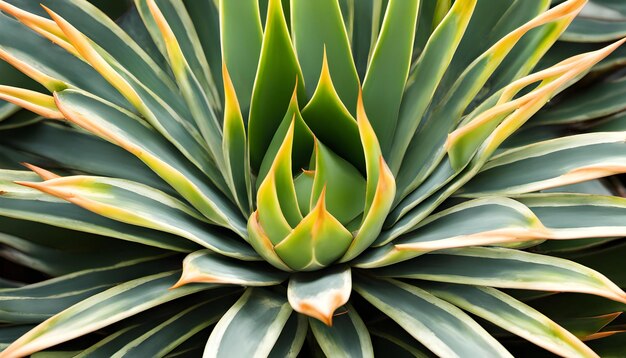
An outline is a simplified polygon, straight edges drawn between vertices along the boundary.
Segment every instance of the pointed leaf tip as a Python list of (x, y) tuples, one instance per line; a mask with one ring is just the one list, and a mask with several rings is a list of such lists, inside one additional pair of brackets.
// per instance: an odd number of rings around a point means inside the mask
[[(51, 119), (57, 119), (61, 120), (65, 118), (55, 105), (53, 97), (42, 93), (22, 88), (0, 85), (0, 99), (9, 102), (26, 109), (43, 117)], [(0, 50), (0, 57), (12, 64), (16, 65), (18, 60), (16, 59), (10, 59), (8, 54), (5, 56), (2, 55), (2, 50)], [(18, 65), (17, 68), (23, 71), (27, 75), (29, 76), (35, 72)], [(31, 77), (35, 80), (46, 82), (46, 80), (35, 75)], [(56, 81), (53, 79), (51, 83)]]
[(292, 276), (289, 282), (288, 289), (288, 300), (294, 310), (305, 315), (318, 319), (325, 324), (330, 327), (336, 310), (344, 305), (348, 302), (352, 289), (352, 278), (351, 271), (349, 266), (337, 266), (322, 271), (307, 273), (298, 273)]
[(20, 164), (39, 175), (43, 180), (48, 180), (53, 179), (60, 178), (60, 176), (54, 173), (44, 169), (28, 163), (24, 162), (20, 163)]

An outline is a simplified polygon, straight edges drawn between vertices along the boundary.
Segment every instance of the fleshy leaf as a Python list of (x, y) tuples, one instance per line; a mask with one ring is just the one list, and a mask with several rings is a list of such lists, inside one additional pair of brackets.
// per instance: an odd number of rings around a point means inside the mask
[(71, 306), (89, 298), (114, 286), (132, 280), (178, 268), (176, 264), (165, 255), (145, 257), (124, 261), (110, 266), (86, 269), (44, 281), (14, 289), (0, 289), (0, 321), (13, 324), (40, 323)]
[[(592, 133), (573, 136), (567, 136), (508, 150), (494, 157), (482, 168), (480, 173), (475, 177), (460, 190), (459, 194), (465, 196), (513, 194), (521, 194), (580, 182), (626, 172), (626, 143), (626, 132), (616, 132), (612, 133)], [(560, 162), (558, 166), (551, 165), (556, 161)]]
[(259, 222), (266, 232), (273, 244), (277, 244), (281, 242), (302, 219), (302, 215), (299, 210), (292, 174), (292, 167), (291, 156), (293, 145), (294, 136), (295, 120), (292, 120), (291, 124), (268, 173), (259, 187), (257, 194), (257, 201)]
[(626, 35), (626, 8), (623, 3), (609, 0), (590, 0), (588, 4), (581, 12), (579, 16), (563, 35), (563, 40), (570, 42), (602, 42), (611, 41), (622, 38)]
[(386, 217), (392, 206), (396, 191), (395, 181), (393, 175), (385, 162), (377, 139), (373, 129), (369, 122), (363, 106), (362, 98), (360, 95), (357, 105), (357, 121), (366, 162), (367, 175), (366, 188), (366, 199), (363, 218), (364, 218), (352, 244), (346, 253), (341, 259), (342, 263), (353, 259), (369, 247), (378, 237)]
[(291, 268), (298, 271), (307, 271), (319, 269), (332, 263), (341, 257), (346, 251), (352, 242), (352, 234), (331, 214), (326, 210), (325, 199), (326, 193), (322, 191), (316, 206), (293, 230), (282, 242), (275, 246), (275, 251), (282, 260)]
[(357, 267), (368, 268), (385, 266), (412, 258), (428, 252), (449, 248), (510, 243), (536, 240), (550, 236), (549, 232), (530, 209), (512, 199), (491, 197), (473, 200), (458, 205), (429, 217), (418, 225), (415, 230), (381, 247), (373, 248), (357, 259)]
[(10, 102), (33, 112), (46, 118), (55, 119), (64, 119), (63, 115), (56, 107), (54, 97), (37, 92), (25, 89), (8, 86), (0, 85), (0, 99)]
[(248, 221), (248, 230), (249, 236), (248, 240), (250, 244), (260, 256), (273, 266), (284, 271), (292, 271), (292, 269), (284, 263), (274, 250), (274, 245), (261, 226), (259, 220), (258, 211), (255, 211), (250, 217)]
[[(618, 197), (587, 194), (570, 194), (546, 193), (544, 194), (528, 194), (516, 197), (517, 200), (529, 207), (549, 230), (552, 238), (573, 239), (622, 237), (626, 235), (626, 224), (623, 219), (626, 214), (626, 199)], [(603, 241), (596, 239), (592, 241)]]
[[(32, 176), (26, 177), (8, 176), (0, 170), (0, 191), (5, 191), (0, 197), (0, 216), (40, 223), (85, 233), (96, 234), (149, 246), (180, 252), (188, 252), (197, 248), (197, 244), (178, 236), (132, 225), (113, 220), (88, 211), (76, 205), (63, 201), (39, 191), (12, 183), (10, 187), (2, 182), (2, 178), (8, 178), (31, 182), (38, 179)], [(20, 186), (21, 190), (14, 189)]]
[(421, 289), (399, 281), (360, 277), (354, 282), (355, 290), (368, 301), (400, 325), (410, 334), (437, 355), (443, 356), (512, 357), (502, 345), (469, 316), (453, 305), (436, 297)]
[(317, 272), (303, 272), (295, 274), (289, 279), (288, 294), (288, 299), (293, 309), (298, 312), (316, 319), (324, 323), (329, 326), (333, 326), (333, 317), (337, 309), (347, 303), (352, 289), (352, 275), (349, 266), (338, 266)]
[[(419, 6), (419, 0), (390, 0), (388, 4), (377, 42), (373, 50), (363, 85), (363, 102), (371, 120), (372, 126), (379, 140), (383, 153), (387, 153), (391, 146), (404, 90), (410, 67)], [(464, 0), (456, 3), (464, 3), (469, 2)]]
[(567, 330), (534, 309), (508, 295), (490, 287), (480, 287), (467, 285), (433, 284), (428, 283), (419, 286), (434, 295), (495, 324), (556, 354), (563, 356), (598, 357), (595, 353), (575, 336)]
[[(186, 158), (200, 169), (209, 175), (213, 182), (225, 192), (223, 179), (210, 157), (207, 145), (203, 140), (199, 129), (186, 119), (191, 116), (186, 109), (177, 108), (182, 105), (174, 94), (158, 98), (158, 88), (163, 88), (163, 84), (154, 88), (148, 87), (128, 72), (128, 68), (122, 68), (109, 53), (102, 53), (102, 49), (97, 47), (92, 41), (66, 20), (50, 10), (50, 15), (64, 31), (72, 43), (86, 60), (95, 69), (133, 105), (136, 109), (160, 134), (171, 142)], [(170, 101), (165, 102), (162, 98), (171, 98)]]
[(225, 99), (222, 151), (224, 156), (225, 174), (226, 180), (230, 187), (232, 193), (244, 215), (248, 215), (252, 210), (252, 193), (250, 173), (250, 163), (244, 122), (235, 90), (228, 71), (224, 64), (223, 69), (224, 95)]
[(572, 124), (608, 116), (626, 110), (626, 105), (622, 100), (626, 92), (626, 78), (621, 77), (616, 79), (610, 79), (594, 84), (578, 93), (572, 94), (561, 100), (558, 104), (544, 109), (531, 119), (530, 125), (545, 125)]
[(280, 0), (269, 0), (267, 17), (263, 39), (259, 64), (252, 94), (248, 126), (250, 155), (252, 169), (257, 172), (274, 134), (279, 125), (294, 88), (297, 83), (298, 89), (298, 97), (303, 96), (304, 92), (304, 81), (289, 35), (285, 18)]
[[(364, 167), (363, 152), (359, 142), (358, 125), (344, 104), (339, 97), (332, 80), (327, 57), (324, 50), (323, 55), (321, 72), (317, 86), (313, 94), (311, 99), (302, 110), (302, 117), (317, 139), (323, 143), (336, 153), (352, 163), (356, 167), (363, 171)], [(337, 133), (343, 134), (337, 137)]]
[(313, 94), (313, 85), (320, 76), (323, 65), (322, 52), (327, 55), (330, 66), (330, 72), (335, 79), (338, 96), (352, 114), (355, 114), (356, 103), (359, 87), (359, 79), (350, 48), (349, 41), (338, 0), (320, 0), (316, 1), (291, 1), (291, 20), (295, 46), (299, 61), (301, 65), (309, 99)]
[(173, 272), (166, 272), (130, 281), (107, 290), (82, 301), (47, 320), (30, 331), (14, 342), (1, 353), (5, 356), (25, 356), (94, 331), (146, 310), (178, 298), (203, 290), (215, 289), (219, 286), (201, 285), (192, 285), (174, 290), (167, 290), (175, 282), (178, 271)]
[(298, 204), (301, 212), (305, 216), (310, 212), (311, 194), (312, 194), (315, 172), (311, 171), (304, 170), (294, 178), (294, 183), (298, 200)]
[(533, 290), (586, 293), (605, 297), (619, 302), (626, 303), (626, 293), (602, 274), (574, 262), (559, 258), (535, 254), (512, 249), (498, 248), (483, 248), (478, 247), (443, 250), (423, 255), (413, 260), (374, 270), (374, 274), (382, 276), (400, 278), (411, 278), (442, 282), (469, 284), (494, 287)]
[(220, 29), (221, 49), (224, 66), (230, 68), (234, 88), (237, 93), (237, 98), (243, 113), (247, 114), (250, 106), (250, 100), (252, 93), (262, 45), (263, 31), (259, 14), (259, 5), (257, 0), (246, 0), (244, 1), (219, 1)]
[[(474, 118), (470, 116), (461, 127), (449, 135), (446, 146), (453, 168), (460, 169), (468, 163), (478, 148), (482, 146), (480, 158), (492, 153), (506, 138), (523, 124), (555, 95), (569, 85), (574, 80), (607, 56), (623, 43), (626, 39), (610, 45), (600, 50), (573, 57), (550, 68), (525, 77), (510, 84), (501, 91), (497, 104), (493, 107), (479, 114)], [(538, 86), (528, 93), (513, 99), (522, 89), (536, 82), (541, 82)]]
[[(112, 355), (111, 358), (119, 358), (133, 356), (149, 357), (164, 356), (171, 352), (175, 348), (199, 332), (216, 323), (222, 315), (226, 312), (233, 302), (232, 295), (226, 297), (218, 296), (203, 300), (199, 303), (185, 309), (169, 318), (162, 323), (152, 328), (137, 338), (132, 340)], [(83, 351), (83, 355), (77, 356), (76, 358), (88, 357), (91, 352)]]
[(305, 316), (298, 314), (292, 314), (284, 327), (282, 332), (268, 357), (271, 358), (296, 358), (299, 354), (304, 345), (308, 330), (308, 321)]
[(349, 305), (345, 305), (346, 312), (336, 317), (333, 326), (327, 326), (317, 320), (309, 319), (312, 332), (325, 355), (327, 356), (346, 357), (361, 357), (365, 358), (374, 357), (374, 354), (371, 339), (367, 327), (355, 309)]
[(83, 176), (71, 176), (73, 177), (54, 178), (41, 183), (23, 182), (19, 183), (63, 199), (103, 216), (126, 223), (162, 231), (180, 236), (228, 256), (246, 260), (254, 260), (259, 258), (242, 240), (218, 234), (209, 228), (205, 220), (200, 214), (177, 199), (159, 191), (141, 184), (123, 180), (111, 178)]
[[(456, 75), (450, 73), (443, 78), (451, 82), (447, 93), (438, 95), (439, 99), (431, 104), (432, 111), (426, 113), (423, 124), (414, 135), (405, 155), (405, 162), (396, 176), (402, 198), (419, 186), (432, 173), (445, 155), (444, 143), (449, 132), (454, 130), (472, 102), (485, 98), (484, 90), (490, 86), (502, 86), (491, 83), (491, 79), (504, 78), (499, 80), (505, 84), (527, 74), (535, 66), (541, 55), (547, 51), (570, 22), (583, 4), (585, 0), (571, 0), (542, 13), (548, 5), (546, 0), (540, 2), (490, 3), (477, 2), (474, 17), (476, 22), (471, 22), (468, 36), (461, 42), (461, 46), (476, 48), (476, 42), (469, 33), (473, 33), (472, 23), (480, 30), (474, 36), (479, 37), (484, 26), (494, 25), (489, 18), (481, 21), (482, 17), (490, 18), (499, 10), (525, 16), (522, 21), (529, 20), (509, 33), (506, 24), (497, 22), (505, 28), (500, 30), (504, 36), (500, 40), (494, 28), (489, 28), (489, 34), (494, 36), (494, 44), (470, 63), (472, 57), (467, 58), (468, 63), (456, 63), (454, 59), (448, 71), (456, 70)], [(412, 102), (407, 92), (406, 107), (401, 107), (401, 116), (412, 114), (406, 111)], [(520, 54), (515, 51), (527, 46), (529, 54)], [(467, 49), (458, 49), (457, 56), (467, 52)], [(391, 162), (392, 169), (397, 169), (397, 163)], [(512, 62), (509, 72), (503, 70)], [(505, 9), (493, 9), (496, 5)], [(399, 131), (398, 136), (405, 135)], [(439, 87), (445, 87), (442, 82)], [(501, 88), (494, 87), (492, 91)]]
[[(425, 113), (445, 72), (453, 57), (472, 16), (477, 0), (456, 1), (453, 6), (442, 19), (428, 41), (416, 64), (415, 69), (410, 78), (411, 83), (407, 87), (403, 96), (403, 105), (399, 105), (396, 109), (397, 117), (397, 125), (393, 124), (393, 142), (388, 144), (390, 150), (387, 156), (393, 171), (397, 173), (407, 148)], [(438, 11), (442, 7), (447, 11), (442, 1), (437, 1)], [(391, 126), (388, 122), (384, 125)]]
[(276, 270), (264, 263), (254, 262), (246, 262), (239, 260), (234, 260), (212, 252), (208, 250), (197, 251), (187, 256), (183, 262), (183, 272), (181, 277), (174, 287), (179, 287), (191, 283), (204, 283), (227, 284), (250, 286), (270, 286), (277, 285), (284, 281), (287, 277), (286, 273)]
[(294, 137), (292, 145), (292, 168), (296, 171), (308, 167), (313, 149), (314, 145), (314, 138), (312, 132), (304, 121), (300, 112), (298, 101), (298, 85), (295, 86), (289, 105), (280, 125), (276, 131), (266, 152), (257, 176), (257, 185), (260, 185), (268, 173), (293, 121), (294, 124)]
[(242, 236), (246, 237), (243, 219), (233, 206), (216, 189), (206, 182), (206, 178), (176, 154), (168, 144), (138, 118), (122, 109), (100, 101), (82, 92), (66, 90), (55, 94), (57, 106), (68, 120), (106, 140), (123, 148), (137, 157), (174, 188), (196, 208), (206, 216), (215, 222), (231, 228)]
[(211, 100), (209, 95), (190, 66), (188, 56), (183, 51), (176, 36), (172, 30), (165, 17), (154, 0), (147, 0), (148, 7), (155, 21), (163, 39), (168, 57), (170, 62), (170, 66), (175, 77), (180, 91), (190, 111), (192, 116), (204, 139), (211, 154), (211, 157), (218, 167), (223, 171), (223, 156), (221, 144), (222, 142), (222, 131), (211, 102), (216, 102), (215, 99)]
[(345, 225), (362, 213), (365, 202), (365, 197), (366, 181), (355, 167), (328, 149), (321, 142), (317, 141), (315, 155), (315, 172), (310, 201), (310, 208), (314, 207), (322, 191), (325, 189), (327, 194), (327, 207), (329, 212)]
[[(284, 297), (274, 292), (257, 288), (251, 288), (246, 290), (240, 299), (224, 314), (213, 330), (207, 342), (203, 357), (236, 357), (267, 356), (275, 345), (283, 329), (292, 313), (292, 309)], [(241, 337), (246, 337), (242, 341)]]

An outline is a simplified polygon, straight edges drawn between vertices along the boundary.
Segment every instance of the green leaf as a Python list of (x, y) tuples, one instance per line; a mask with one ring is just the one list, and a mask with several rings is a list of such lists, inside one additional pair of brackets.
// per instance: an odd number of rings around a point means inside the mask
[(329, 212), (345, 225), (350, 222), (362, 213), (365, 203), (366, 181), (357, 169), (349, 163), (331, 151), (324, 145), (318, 141), (315, 147), (315, 174), (310, 199), (310, 204), (307, 212), (314, 207), (322, 191), (326, 189), (327, 197), (327, 208)]
[[(482, 1), (477, 3), (466, 33), (440, 84), (429, 111), (412, 139), (397, 177), (402, 198), (415, 189), (431, 175), (445, 155), (444, 144), (448, 135), (457, 125), (467, 110), (479, 103), (493, 91), (498, 90), (506, 84), (529, 73), (542, 55), (558, 37), (573, 17), (577, 9), (576, 4), (567, 4), (539, 15), (547, 6), (547, 1)], [(507, 17), (510, 21), (502, 22), (496, 14)], [(519, 53), (520, 48), (529, 48), (529, 54)], [(508, 68), (514, 69), (514, 73), (507, 73)], [(391, 167), (397, 170), (397, 162)], [(413, 103), (407, 99), (406, 104)]]
[[(154, 0), (147, 0), (147, 6), (162, 36), (171, 67), (180, 91), (191, 114), (206, 144), (212, 159), (220, 170), (224, 172), (223, 156), (221, 144), (222, 140), (222, 130), (214, 109), (220, 102), (205, 59), (200, 49), (193, 25), (181, 2), (170, 11), (176, 13), (176, 19), (183, 21), (183, 33), (191, 35), (190, 45), (185, 52), (179, 40), (184, 37), (175, 33), (169, 23), (173, 18), (167, 19)], [(199, 58), (204, 59), (204, 65), (194, 66), (194, 62)], [(172, 3), (166, 2), (165, 7)], [(213, 94), (208, 92), (213, 89)]]
[[(464, 196), (518, 194), (541, 190), (608, 176), (626, 171), (624, 132), (616, 133), (594, 133), (563, 137), (508, 150), (494, 157), (482, 168), (480, 173), (464, 186), (459, 194)], [(551, 165), (558, 160), (559, 166)]]
[(175, 269), (177, 265), (172, 260), (166, 259), (162, 255), (157, 257), (146, 257), (119, 263), (112, 266), (100, 268), (91, 268), (37, 283), (13, 289), (0, 289), (0, 321), (13, 324), (34, 323), (39, 323), (73, 305), (123, 282), (159, 273), (165, 270)]
[(206, 177), (187, 162), (161, 137), (147, 126), (138, 118), (129, 113), (93, 98), (84, 93), (66, 90), (55, 94), (57, 101), (57, 105), (61, 107), (66, 117), (75, 123), (96, 132), (98, 136), (121, 147), (137, 157), (168, 183), (204, 215), (216, 222), (231, 228), (236, 232), (245, 237), (244, 223), (240, 215), (230, 202), (214, 187), (206, 181)]
[[(450, 134), (445, 145), (452, 165), (457, 171), (469, 164), (475, 166), (484, 163), (506, 139), (524, 124), (530, 117), (536, 113), (554, 96), (565, 89), (582, 76), (593, 66), (599, 62), (624, 43), (625, 39), (611, 44), (600, 50), (576, 56), (550, 68), (525, 77), (509, 84), (502, 90), (483, 103), (464, 119), (459, 128)], [(516, 98), (518, 93), (532, 84), (538, 84), (531, 91)], [(475, 153), (476, 157), (472, 159)]]
[(212, 0), (183, 0), (184, 4), (196, 30), (201, 47), (208, 62), (216, 87), (221, 98), (223, 98), (223, 85), (221, 75), (221, 66), (223, 65), (221, 49), (220, 28), (220, 24), (218, 4)]
[(554, 237), (569, 238), (599, 238), (624, 236), (626, 227), (623, 219), (626, 214), (626, 199), (612, 196), (604, 196), (585, 194), (527, 194), (515, 198), (526, 205), (534, 212), (544, 225), (552, 231)]
[(577, 18), (563, 35), (561, 40), (575, 42), (601, 42), (610, 41), (624, 37), (626, 34), (626, 6), (621, 2), (613, 0), (590, 0)]
[(372, 125), (380, 142), (383, 153), (388, 155), (392, 142), (404, 89), (410, 68), (419, 4), (419, 0), (390, 0), (385, 15), (380, 33), (372, 54), (363, 85), (363, 101)]
[(250, 216), (248, 223), (248, 230), (249, 236), (248, 240), (250, 244), (261, 257), (273, 266), (284, 271), (293, 271), (289, 266), (287, 266), (277, 254), (274, 249), (274, 244), (260, 225), (258, 210)]
[[(296, 123), (294, 118), (274, 159), (271, 167), (263, 182), (259, 188), (257, 202), (261, 223), (267, 230), (274, 230), (264, 223), (266, 217), (265, 208), (271, 204), (266, 205), (266, 200), (272, 201), (275, 206), (276, 213), (271, 214), (277, 217), (272, 220), (286, 220), (289, 228), (294, 227), (301, 221), (303, 217), (299, 210), (293, 178), (292, 171), (292, 156)], [(285, 235), (290, 230), (286, 230), (281, 236), (272, 237), (274, 243), (278, 243)]]
[(391, 208), (396, 192), (395, 181), (391, 172), (384, 160), (375, 134), (368, 120), (363, 107), (363, 103), (361, 96), (357, 105), (357, 117), (361, 139), (366, 160), (367, 177), (366, 188), (366, 199), (363, 218), (364, 218), (351, 246), (341, 259), (340, 262), (345, 262), (353, 259), (365, 250), (378, 238), (385, 220)]
[(350, 48), (348, 36), (343, 20), (338, 0), (304, 1), (297, 1), (291, 0), (291, 21), (295, 47), (302, 70), (308, 97), (313, 97), (313, 84), (316, 83), (322, 72), (323, 52), (327, 55), (330, 69), (330, 73), (335, 80), (338, 96), (350, 112), (354, 115), (360, 83)]
[(500, 248), (482, 248), (481, 247), (443, 250), (420, 256), (413, 260), (374, 270), (374, 274), (387, 277), (420, 279), (432, 281), (518, 289), (565, 292), (577, 292), (597, 295), (621, 302), (626, 302), (626, 295), (621, 289), (600, 273), (568, 260), (510, 249)]
[(280, 122), (291, 97), (293, 88), (297, 85), (299, 99), (304, 93), (304, 81), (289, 35), (285, 18), (280, 0), (270, 0), (269, 4), (259, 64), (252, 94), (248, 127), (251, 165), (255, 172), (259, 170), (264, 155)]
[(173, 290), (168, 290), (175, 282), (178, 271), (173, 272), (166, 272), (130, 281), (107, 290), (82, 301), (47, 320), (30, 331), (11, 344), (2, 354), (10, 356), (24, 356), (89, 333), (169, 301), (203, 290), (213, 289), (219, 286), (201, 285), (191, 285)]
[(280, 125), (276, 131), (268, 148), (263, 159), (256, 181), (258, 186), (265, 178), (270, 169), (293, 121), (294, 124), (294, 136), (292, 152), (292, 169), (296, 171), (305, 168), (309, 166), (314, 146), (314, 138), (312, 133), (308, 126), (304, 121), (300, 112), (298, 101), (298, 90), (296, 86), (292, 95), (289, 105)]
[[(29, 163), (44, 167), (58, 166), (66, 169), (94, 175), (112, 177), (131, 180), (145, 184), (157, 189), (170, 193), (174, 190), (140, 161), (130, 153), (97, 137), (83, 131), (53, 122), (45, 122), (0, 134), (1, 140), (3, 144), (24, 152), (27, 152), (42, 158)], [(79, 146), (81, 150), (75, 150)]]
[(268, 357), (273, 358), (296, 358), (299, 354), (302, 348), (306, 338), (308, 329), (308, 321), (305, 316), (297, 314), (292, 314), (285, 325), (282, 332)]
[[(267, 290), (256, 288), (248, 288), (241, 297), (221, 318), (211, 333), (204, 352), (204, 357), (232, 357), (267, 356), (277, 341), (292, 312), (291, 308), (285, 298), (281, 295)], [(246, 337), (242, 341), (241, 337)]]
[(468, 201), (430, 216), (418, 224), (413, 231), (383, 246), (372, 249), (357, 259), (357, 267), (367, 268), (385, 266), (412, 258), (428, 252), (449, 248), (502, 244), (536, 240), (548, 236), (547, 231), (534, 213), (525, 206), (514, 200), (506, 198), (491, 197)]
[[(171, 142), (189, 161), (205, 172), (222, 191), (226, 192), (223, 179), (215, 163), (211, 161), (210, 149), (202, 137), (202, 130), (196, 127), (188, 108), (183, 102), (177, 101), (178, 95), (166, 89), (169, 93), (165, 93), (162, 97), (157, 94), (159, 83), (155, 84), (156, 89), (141, 82), (130, 72), (130, 68), (125, 68), (109, 53), (98, 47), (72, 24), (54, 12), (50, 12), (50, 14), (71, 40), (72, 44), (89, 63), (130, 102), (145, 119), (152, 126), (165, 138)], [(72, 117), (67, 113), (63, 113), (67, 117)], [(167, 98), (167, 102), (162, 99)]]
[[(161, 69), (167, 71), (169, 65), (158, 45), (154, 41), (140, 13), (136, 9), (136, 5), (131, 7), (132, 0), (124, 0), (130, 8), (126, 11), (122, 16), (116, 20), (119, 25), (154, 61)], [(105, 1), (103, 0), (95, 0), (98, 1)]]
[(313, 319), (309, 319), (310, 325), (317, 342), (326, 356), (341, 357), (374, 357), (374, 354), (371, 339), (367, 327), (353, 306), (347, 305), (345, 308), (347, 312), (335, 318), (332, 326), (328, 326), (317, 320)]
[[(0, 25), (9, 33), (20, 33), (20, 36), (5, 36), (0, 39), (0, 57), (51, 91), (64, 89), (69, 86), (81, 88), (122, 106), (128, 106), (128, 104), (119, 93), (89, 66), (47, 39), (34, 33), (24, 25), (3, 14), (0, 17)], [(7, 4), (2, 5), (6, 12)]]
[(298, 201), (298, 205), (301, 213), (306, 216), (310, 211), (311, 196), (312, 194), (315, 172), (303, 170), (302, 173), (298, 174), (294, 179), (294, 183), (296, 191)]
[(136, 43), (111, 19), (86, 0), (43, 0), (42, 3), (66, 20), (78, 31), (94, 41), (95, 45), (111, 56), (109, 60), (117, 63), (135, 77), (137, 82), (146, 86), (159, 98), (168, 98), (169, 105), (173, 106), (175, 110), (185, 113), (182, 98), (176, 91), (176, 86), (167, 73), (159, 67), (149, 55)]
[(591, 127), (592, 131), (603, 132), (617, 131), (621, 132), (626, 131), (626, 112), (622, 112), (602, 120)]
[(368, 301), (400, 325), (410, 334), (438, 356), (465, 356), (494, 357), (511, 356), (503, 346), (471, 318), (456, 307), (414, 286), (397, 281), (360, 277), (355, 282), (355, 290)]
[(250, 163), (246, 137), (245, 126), (237, 97), (226, 66), (223, 66), (223, 76), (225, 99), (222, 151), (224, 156), (224, 167), (226, 181), (230, 188), (232, 194), (245, 216), (248, 216), (252, 210), (253, 205), (251, 180), (250, 175)]
[(347, 303), (352, 289), (352, 277), (350, 267), (346, 266), (337, 266), (320, 271), (308, 273), (304, 272), (296, 273), (290, 277), (287, 294), (289, 302), (294, 310), (298, 312), (316, 319), (324, 323), (329, 326), (333, 326), (333, 317), (337, 309)]
[[(54, 277), (79, 271), (116, 265), (126, 261), (164, 254), (166, 251), (158, 249), (145, 245), (134, 245), (127, 242), (113, 240), (82, 233), (77, 241), (70, 239), (77, 235), (75, 231), (59, 229), (54, 230), (32, 222), (21, 222), (33, 230), (27, 230), (14, 219), (2, 218), (3, 231), (16, 232), (20, 237), (5, 233), (0, 233), (0, 244), (4, 245), (0, 251), (3, 257), (9, 261), (28, 267)], [(68, 243), (67, 247), (55, 247), (55, 243), (62, 240)], [(47, 240), (42, 240), (37, 237), (37, 230), (45, 233)], [(10, 231), (6, 226), (11, 226)]]
[[(476, 4), (476, 0), (456, 1), (450, 10), (444, 17), (428, 40), (423, 51), (417, 61), (404, 94), (402, 105), (398, 105), (397, 123), (385, 124), (394, 127), (393, 142), (389, 144), (391, 149), (388, 153), (384, 151), (391, 164), (392, 172), (398, 173), (402, 160), (411, 140), (423, 117), (447, 68), (451, 61), (470, 21)], [(440, 7), (443, 2), (438, 1), (436, 5)], [(366, 110), (369, 104), (366, 102)]]
[[(128, 342), (136, 339), (150, 329), (149, 326), (160, 325), (163, 319), (152, 318), (141, 324), (135, 324), (127, 326), (107, 335), (107, 336), (96, 343), (83, 350), (71, 355), (71, 356), (76, 358), (95, 357), (110, 357), (124, 347)], [(47, 351), (35, 353), (33, 356), (41, 355), (44, 358), (48, 358)]]
[(570, 332), (539, 312), (519, 301), (493, 288), (464, 285), (458, 285), (429, 283), (419, 286), (434, 295), (486, 320), (560, 356), (567, 356), (596, 357), (595, 353)]
[(180, 237), (162, 232), (139, 227), (112, 220), (90, 212), (82, 208), (70, 203), (47, 202), (45, 201), (15, 198), (8, 198), (0, 196), (0, 216), (36, 222), (73, 230), (87, 233), (91, 233), (128, 241), (135, 242), (145, 245), (181, 252), (187, 252), (197, 249), (197, 245)]
[(33, 328), (35, 326), (29, 325), (16, 325), (14, 326), (4, 326), (0, 328), (0, 350), (5, 350), (12, 342), (16, 340), (21, 336)]
[[(377, 38), (380, 27), (382, 8), (384, 0), (367, 0), (365, 1), (355, 1), (351, 3), (354, 9), (354, 20), (352, 26), (351, 46), (356, 68), (360, 78), (364, 78), (369, 60)], [(344, 16), (348, 14), (343, 13)]]
[(283, 261), (292, 269), (298, 271), (309, 271), (319, 269), (332, 263), (341, 257), (352, 243), (352, 234), (331, 214), (326, 209), (325, 201), (326, 193), (322, 191), (316, 206), (291, 232), (287, 237), (275, 246), (274, 250)]
[[(190, 76), (195, 77), (201, 90), (206, 93), (207, 97), (211, 100), (211, 107), (218, 112), (221, 108), (221, 102), (219, 93), (212, 75), (212, 70), (206, 58), (195, 26), (189, 12), (185, 7), (184, 1), (178, 1), (174, 2), (157, 0), (158, 7), (165, 18), (169, 27), (174, 35), (191, 73)], [(158, 24), (152, 16), (148, 0), (135, 0), (135, 4), (142, 21), (152, 40), (157, 46), (163, 55), (170, 60), (169, 64), (173, 69), (176, 65), (168, 55), (168, 41), (162, 37)]]
[(599, 82), (575, 93), (570, 94), (554, 105), (541, 111), (529, 121), (529, 125), (566, 124), (570, 124), (603, 117), (620, 112), (626, 109), (626, 105), (621, 101), (626, 93), (626, 77)]
[[(541, 69), (546, 68), (565, 59), (576, 55), (582, 53), (600, 49), (606, 43), (579, 43), (559, 41), (554, 44), (537, 65), (537, 69)], [(620, 67), (620, 64), (624, 62), (626, 54), (626, 48), (621, 47), (591, 69), (589, 74), (597, 74), (602, 73), (605, 71), (612, 71)]]
[(20, 182), (20, 184), (32, 187), (38, 190), (69, 201), (88, 210), (111, 219), (135, 225), (166, 232), (180, 236), (225, 255), (245, 260), (254, 260), (260, 257), (243, 241), (223, 234), (209, 227), (206, 220), (196, 211), (177, 199), (150, 187), (140, 184), (120, 179), (84, 176), (67, 177), (51, 179), (41, 183), (27, 182)]
[(111, 357), (119, 358), (124, 357), (159, 357), (164, 356), (194, 335), (215, 323), (219, 320), (232, 304), (233, 300), (231, 296), (223, 297), (218, 296), (187, 308), (146, 332), (139, 337), (131, 341), (113, 355)]
[(0, 85), (0, 99), (10, 102), (46, 118), (57, 119), (64, 119), (63, 115), (57, 110), (53, 97), (39, 92), (21, 88), (3, 85)]
[[(345, 105), (341, 101), (333, 83), (330, 72), (329, 64), (325, 52), (324, 52), (321, 71), (317, 85), (311, 99), (302, 110), (302, 117), (316, 138), (353, 165), (363, 171), (364, 167), (363, 154), (361, 145), (359, 141), (359, 130), (356, 122)], [(343, 134), (337, 137), (337, 133)]]
[(288, 275), (282, 271), (278, 271), (263, 262), (246, 262), (225, 257), (208, 250), (201, 250), (188, 255), (183, 262), (183, 272), (180, 279), (176, 285), (176, 287), (191, 283), (205, 283), (228, 284), (247, 286), (271, 286), (278, 285), (282, 282), (287, 279)]
[(230, 69), (234, 88), (237, 94), (237, 98), (241, 106), (241, 111), (247, 115), (250, 107), (250, 100), (252, 93), (262, 45), (263, 31), (260, 18), (258, 1), (252, 0), (235, 2), (219, 1), (221, 47), (222, 51), (223, 63)]

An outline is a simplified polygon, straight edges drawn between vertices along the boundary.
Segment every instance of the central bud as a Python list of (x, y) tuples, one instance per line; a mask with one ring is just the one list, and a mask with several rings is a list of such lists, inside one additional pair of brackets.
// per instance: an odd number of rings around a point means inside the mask
[(355, 258), (377, 239), (395, 196), (395, 181), (383, 158), (377, 138), (366, 116), (360, 94), (357, 106), (357, 119), (353, 117), (340, 100), (331, 81), (325, 56), (316, 92), (300, 113), (297, 97), (297, 84), (286, 114), (271, 143), (260, 168), (258, 177), (257, 208), (248, 221), (249, 241), (257, 252), (275, 267), (288, 271), (309, 271), (321, 269), (335, 262), (346, 262)]

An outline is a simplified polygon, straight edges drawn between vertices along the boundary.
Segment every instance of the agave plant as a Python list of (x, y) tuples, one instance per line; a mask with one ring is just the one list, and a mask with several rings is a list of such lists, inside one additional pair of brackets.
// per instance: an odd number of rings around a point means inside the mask
[[(120, 25), (83, 0), (1, 0), (0, 5), (0, 58), (32, 79), (0, 86), (0, 97), (26, 110), (4, 115), (0, 128), (0, 210), (2, 257), (38, 274), (31, 284), (11, 281), (7, 274), (0, 283), (0, 357), (22, 357), (42, 351), (67, 356), (168, 356), (247, 357), (312, 355), (369, 357), (377, 353), (404, 356), (485, 357), (527, 353), (537, 346), (558, 355), (590, 357), (624, 351), (624, 328), (617, 317), (626, 307), (623, 255), (626, 232), (626, 199), (619, 198), (597, 179), (626, 172), (626, 123), (623, 118), (625, 82), (614, 69), (622, 58), (619, 24), (596, 31), (594, 16), (574, 20), (578, 14), (626, 17), (624, 8), (610, 2), (527, 0), (266, 0), (137, 0)], [(584, 77), (584, 85), (565, 90)], [(605, 270), (616, 283), (594, 269)]]

